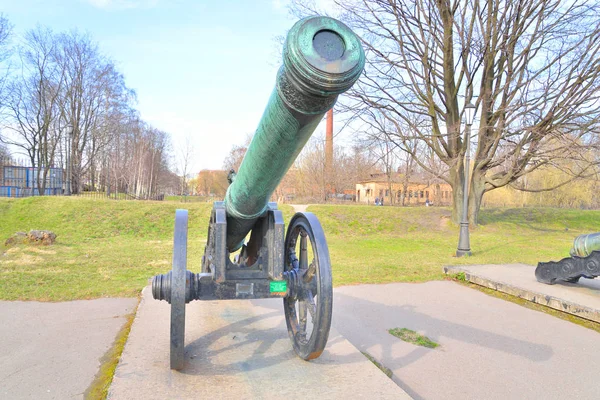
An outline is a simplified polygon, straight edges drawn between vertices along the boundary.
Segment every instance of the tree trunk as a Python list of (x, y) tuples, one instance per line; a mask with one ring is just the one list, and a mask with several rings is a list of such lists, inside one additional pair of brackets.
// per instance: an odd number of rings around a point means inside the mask
[(483, 196), (486, 191), (485, 188), (485, 175), (475, 169), (472, 176), (468, 202), (469, 207), (468, 211), (469, 221), (473, 226), (478, 225), (478, 218), (482, 203)]
[(452, 216), (452, 221), (458, 224), (462, 220), (463, 204), (464, 173), (464, 165), (461, 161), (458, 167), (450, 168), (449, 172), (450, 178), (450, 184), (452, 188), (453, 199)]

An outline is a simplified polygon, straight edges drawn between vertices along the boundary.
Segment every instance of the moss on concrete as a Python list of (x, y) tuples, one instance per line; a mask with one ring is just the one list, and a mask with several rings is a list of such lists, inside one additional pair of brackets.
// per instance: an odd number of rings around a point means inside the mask
[(117, 334), (112, 347), (108, 349), (104, 355), (100, 360), (101, 364), (98, 372), (93, 381), (84, 393), (85, 400), (103, 400), (107, 398), (108, 392), (114, 376), (115, 371), (128, 338), (139, 304), (138, 298), (138, 304), (131, 314), (127, 314), (125, 323)]
[(393, 374), (391, 370), (380, 363), (374, 358), (369, 354), (365, 352), (360, 352), (368, 359), (378, 368), (389, 378), (391, 378)]
[(390, 334), (406, 342), (411, 343), (416, 345), (433, 349), (440, 345), (427, 337), (407, 328), (393, 328), (388, 330)]

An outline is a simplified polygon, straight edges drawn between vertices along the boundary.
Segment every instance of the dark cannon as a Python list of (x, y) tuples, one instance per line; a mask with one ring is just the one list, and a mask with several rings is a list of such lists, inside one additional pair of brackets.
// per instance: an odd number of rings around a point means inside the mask
[(535, 273), (536, 279), (540, 282), (548, 284), (553, 284), (558, 281), (562, 281), (572, 283), (577, 283), (581, 277), (590, 278), (594, 278), (600, 276), (600, 232), (589, 234), (581, 235), (575, 238), (572, 249), (570, 251), (571, 257), (562, 258), (560, 261), (540, 262), (536, 268)]
[[(177, 210), (175, 220), (173, 267), (167, 274), (154, 276), (152, 284), (153, 298), (171, 303), (171, 369), (182, 369), (184, 364), (185, 304), (193, 300), (282, 298), (288, 331), (295, 352), (305, 360), (314, 359), (322, 353), (329, 335), (332, 310), (332, 288), (330, 259), (323, 229), (313, 213), (296, 213), (285, 230), (281, 211), (269, 199), (325, 114), (336, 102), (338, 95), (349, 89), (360, 76), (364, 67), (364, 52), (356, 35), (342, 23), (331, 18), (316, 16), (299, 20), (288, 33), (283, 51), (283, 64), (276, 77), (276, 85), (238, 172), (232, 171), (228, 178), (230, 182), (224, 201), (214, 203), (209, 223), (207, 242), (199, 274), (187, 270), (187, 210)], [(239, 251), (232, 261), (230, 254)]]

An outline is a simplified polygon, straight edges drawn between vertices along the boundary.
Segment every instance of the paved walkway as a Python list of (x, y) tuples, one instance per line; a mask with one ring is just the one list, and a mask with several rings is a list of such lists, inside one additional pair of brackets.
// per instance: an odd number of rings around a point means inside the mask
[(138, 299), (125, 299), (108, 298), (104, 299), (52, 303), (0, 301), (0, 399), (18, 400), (23, 399), (83, 399), (85, 390), (89, 387), (98, 371), (103, 355), (110, 349), (116, 336), (126, 321), (126, 316), (135, 310)]
[[(147, 287), (109, 395), (111, 399), (218, 398), (244, 398), (255, 399), (316, 397), (332, 399), (363, 398), (407, 398), (406, 393), (416, 399), (598, 399), (600, 381), (597, 377), (600, 355), (599, 334), (575, 324), (492, 297), (453, 282), (438, 281), (416, 284), (362, 285), (334, 289), (334, 324), (326, 352), (317, 360), (305, 363), (294, 355), (288, 339), (280, 300), (195, 302), (188, 306), (187, 343), (188, 366), (182, 373), (170, 371), (168, 354), (169, 304), (152, 300)], [(0, 399), (56, 399), (81, 398), (96, 374), (102, 357), (112, 344), (127, 315), (135, 308), (137, 299), (100, 299), (62, 303), (0, 302)], [(401, 341), (386, 332), (392, 328), (409, 328), (427, 336), (441, 345), (435, 349), (428, 349)], [(359, 352), (368, 353), (394, 372), (391, 381)]]
[(309, 205), (291, 205), (294, 209), (294, 211), (295, 213), (300, 212), (306, 212)]
[(316, 360), (306, 362), (297, 357), (292, 349), (284, 320), (282, 299), (213, 301), (193, 302), (186, 307), (186, 365), (181, 372), (169, 370), (169, 336), (170, 304), (152, 300), (149, 286), (143, 291), (143, 298), (109, 393), (109, 399), (190, 399), (207, 398), (230, 399), (304, 399), (311, 398), (334, 399), (410, 399), (405, 393), (336, 331), (332, 330), (325, 352)]
[(500, 265), (486, 265), (454, 266), (444, 267), (444, 271), (450, 275), (463, 272), (466, 280), (490, 288), (522, 298), (600, 323), (600, 279), (591, 279), (581, 278), (578, 283), (558, 282), (552, 286), (537, 281), (535, 277), (535, 266), (520, 264), (502, 264)]
[[(369, 353), (393, 371), (393, 378), (408, 394), (418, 399), (599, 399), (600, 381), (598, 377), (600, 354), (600, 335), (596, 332), (538, 311), (531, 310), (449, 281), (435, 281), (421, 284), (395, 284), (340, 287), (335, 290), (333, 323), (339, 332), (362, 351)], [(435, 349), (429, 349), (404, 342), (390, 335), (387, 330), (394, 327), (411, 329), (425, 335), (441, 345)]]

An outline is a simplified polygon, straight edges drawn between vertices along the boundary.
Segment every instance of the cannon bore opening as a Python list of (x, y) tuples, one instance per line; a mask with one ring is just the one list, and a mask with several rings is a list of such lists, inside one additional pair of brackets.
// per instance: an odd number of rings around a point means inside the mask
[(316, 52), (322, 57), (328, 61), (334, 61), (340, 59), (343, 55), (346, 47), (342, 37), (337, 33), (331, 30), (320, 30), (313, 36), (313, 46)]

